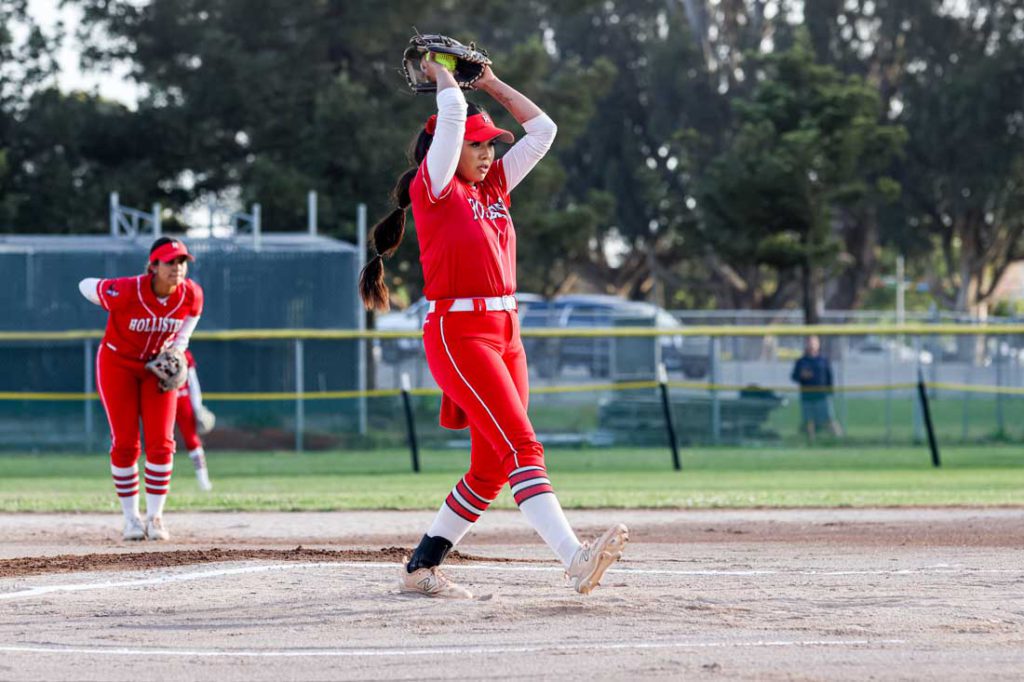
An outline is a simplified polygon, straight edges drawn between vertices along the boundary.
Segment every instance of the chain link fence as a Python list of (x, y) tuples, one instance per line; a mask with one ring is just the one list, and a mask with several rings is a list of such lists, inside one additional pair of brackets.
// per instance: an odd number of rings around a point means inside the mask
[[(835, 379), (828, 396), (841, 435), (823, 434), (820, 442), (836, 445), (904, 445), (923, 442), (925, 433), (917, 391), (918, 374), (926, 381), (938, 438), (944, 443), (1024, 442), (1024, 327), (858, 327), (841, 325), (816, 327), (707, 327), (671, 334), (657, 328), (633, 326), (609, 329), (523, 330), (531, 366), (531, 419), (546, 445), (589, 447), (667, 445), (664, 415), (658, 389), (657, 368), (675, 339), (700, 340), (707, 373), (695, 380), (679, 364), (667, 367), (671, 410), (680, 446), (723, 445), (765, 448), (794, 445), (806, 440), (801, 427), (801, 392), (790, 376), (807, 333), (819, 333)], [(197, 333), (193, 346), (206, 403), (218, 414), (218, 427), (208, 438), (211, 449), (362, 449), (401, 445), (408, 438), (399, 394), (404, 374), (411, 388), (417, 433), (424, 445), (462, 447), (469, 433), (446, 431), (437, 425), (439, 395), (418, 345), (414, 334), (318, 330), (233, 331)], [(84, 451), (105, 449), (108, 436), (105, 416), (95, 396), (91, 369), (99, 333), (0, 334), (0, 360), (7, 369), (0, 391), (0, 448), (23, 450), (70, 449)], [(370, 357), (366, 390), (360, 390), (358, 371), (362, 347)], [(388, 345), (403, 341), (403, 353), (386, 352)], [(588, 341), (591, 355), (580, 351)]]

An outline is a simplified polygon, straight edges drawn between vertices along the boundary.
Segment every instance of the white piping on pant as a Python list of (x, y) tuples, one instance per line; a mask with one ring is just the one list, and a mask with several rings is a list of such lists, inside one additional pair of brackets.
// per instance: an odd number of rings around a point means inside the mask
[(442, 343), (445, 349), (447, 355), (453, 367), (458, 375), (481, 404), (494, 423), (500, 434), (512, 452), (514, 457), (515, 467), (519, 466), (517, 450), (501, 428), (498, 422), (491, 411), (481, 397), (468, 381), (461, 371), (458, 367), (447, 344), (444, 332), (444, 315), (439, 317), (439, 329)]

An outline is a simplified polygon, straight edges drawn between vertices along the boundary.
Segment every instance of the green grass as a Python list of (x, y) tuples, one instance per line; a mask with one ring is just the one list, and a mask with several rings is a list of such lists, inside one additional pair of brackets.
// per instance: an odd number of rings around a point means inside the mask
[[(684, 471), (674, 472), (667, 449), (616, 449), (550, 450), (547, 461), (560, 499), (565, 507), (752, 507), (935, 505), (1024, 505), (1024, 451), (1018, 446), (988, 446), (981, 448), (945, 448), (942, 469), (932, 469), (926, 448), (858, 449), (853, 448), (747, 449), (703, 449), (682, 451)], [(253, 510), (435, 509), (469, 462), (467, 453), (456, 451), (423, 451), (423, 474), (411, 474), (407, 451), (391, 450), (305, 454), (279, 453), (212, 453), (209, 458), (215, 489), (210, 495), (198, 492), (187, 457), (179, 457), (168, 508), (182, 510)], [(0, 455), (0, 511), (112, 511), (117, 509), (105, 455)], [(495, 506), (513, 507), (506, 489)]]

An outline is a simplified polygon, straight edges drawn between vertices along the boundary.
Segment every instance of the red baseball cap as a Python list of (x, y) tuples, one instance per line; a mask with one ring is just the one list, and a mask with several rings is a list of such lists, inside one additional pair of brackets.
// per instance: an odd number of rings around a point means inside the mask
[(514, 136), (510, 131), (496, 127), (491, 118), (485, 111), (468, 117), (466, 121), (464, 139), (473, 142), (483, 142), (492, 140), (496, 138), (511, 145), (515, 140)]
[(151, 254), (150, 261), (170, 262), (179, 257), (184, 256), (190, 261), (194, 261), (194, 257), (189, 253), (185, 244), (179, 240), (173, 240), (161, 246)]

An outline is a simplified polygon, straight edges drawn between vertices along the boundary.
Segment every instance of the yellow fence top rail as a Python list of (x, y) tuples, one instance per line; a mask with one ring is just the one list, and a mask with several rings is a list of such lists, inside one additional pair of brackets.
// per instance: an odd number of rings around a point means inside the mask
[[(812, 334), (823, 336), (852, 336), (875, 335), (879, 336), (926, 335), (1024, 335), (1024, 324), (989, 325), (951, 324), (914, 324), (899, 325), (854, 324), (802, 325), (783, 325), (689, 326), (674, 328), (628, 327), (600, 328), (538, 328), (522, 330), (522, 337), (543, 338), (694, 336), (706, 337), (806, 336)], [(395, 339), (422, 337), (421, 331), (366, 331), (339, 329), (237, 329), (220, 331), (196, 331), (192, 339), (211, 341), (308, 339), (319, 340)], [(44, 332), (0, 332), (0, 342), (37, 341), (69, 341), (102, 338), (102, 330), (68, 330)]]
[[(840, 386), (807, 390), (795, 385), (715, 384), (706, 382), (669, 381), (667, 387), (701, 392), (710, 391), (758, 391), (791, 394), (802, 392), (858, 393), (913, 390), (918, 384), (910, 382)], [(212, 402), (223, 401), (259, 402), (309, 400), (338, 400), (342, 399), (396, 397), (401, 394), (400, 389), (374, 389), (362, 391), (356, 390), (290, 392), (203, 392), (203, 398)], [(600, 393), (604, 392), (655, 389), (660, 385), (656, 380), (644, 381), (536, 387), (530, 389), (532, 394)], [(0, 401), (70, 401), (99, 400), (96, 392), (36, 392), (0, 391)], [(935, 382), (926, 384), (929, 390), (997, 395), (1024, 396), (1024, 387)], [(409, 393), (415, 396), (441, 396), (441, 390), (434, 388), (414, 388)]]

